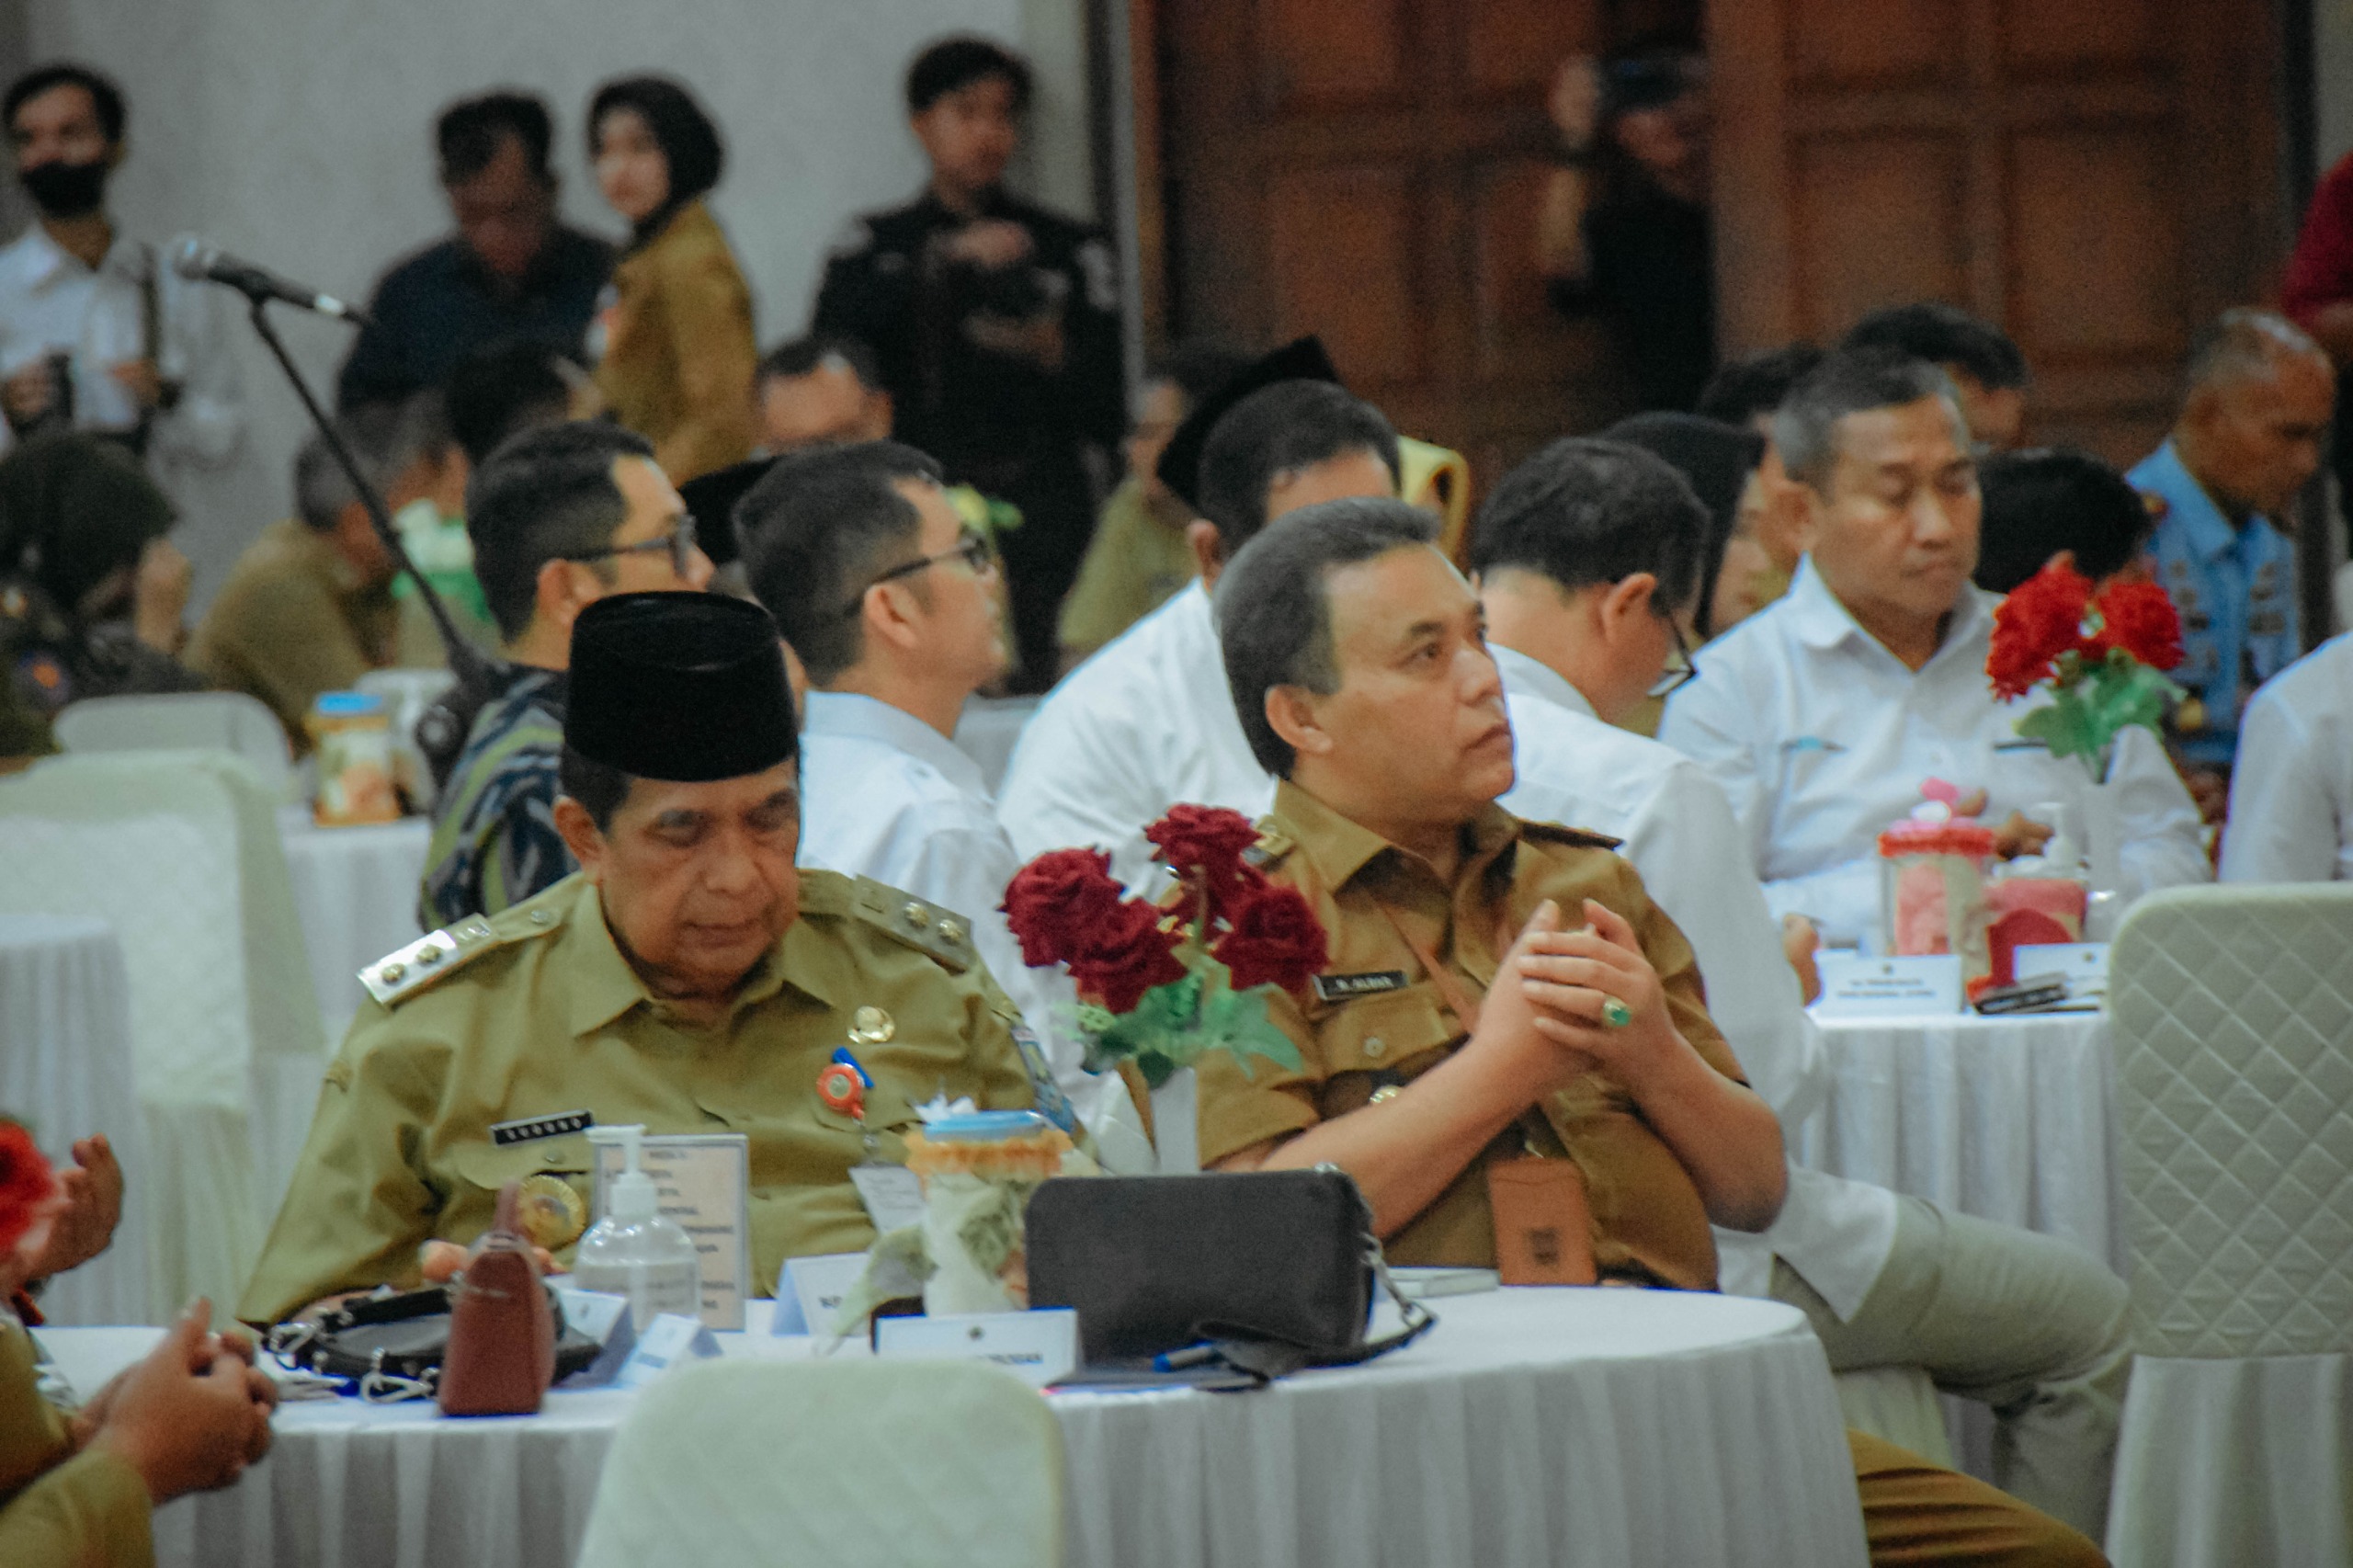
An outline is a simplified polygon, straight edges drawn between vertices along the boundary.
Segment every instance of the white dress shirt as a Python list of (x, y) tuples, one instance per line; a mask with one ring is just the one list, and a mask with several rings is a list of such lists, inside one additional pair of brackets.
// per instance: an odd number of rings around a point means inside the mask
[(1075, 1033), (1076, 994), (1061, 967), (1032, 968), (1027, 964), (998, 905), (1021, 860), (998, 823), (978, 765), (929, 725), (902, 710), (864, 695), (813, 691), (806, 697), (801, 762), (802, 814), (799, 863), (880, 881), (961, 915), (990, 973), (1020, 1010), (1056, 1081), (1115, 1165), (1126, 1169), (1151, 1169), (1149, 1145), (1121, 1152), (1122, 1134), (1106, 1131), (1113, 1122), (1142, 1138), (1125, 1085), (1117, 1074), (1091, 1074), (1082, 1066), (1083, 1044)]
[[(1514, 736), (1517, 782), (1498, 803), (1520, 816), (1617, 836), (1651, 897), (1689, 940), (1699, 962), (1710, 1011), (1760, 1096), (1772, 1108), (1788, 1135), (1824, 1104), (1831, 1083), (1825, 1054), (1761, 891), (1747, 868), (1745, 846), (1724, 794), (1696, 764), (1666, 745), (1600, 722), (1579, 690), (1547, 665), (1499, 644), (1491, 648), (1502, 675)], [(1730, 1294), (1768, 1296), (1772, 1259), (1779, 1255), (1844, 1319), (1852, 1317), (1885, 1266), (1895, 1239), (1897, 1205), (1892, 1191), (1801, 1167), (1791, 1161), (1783, 1207), (1774, 1224), (1762, 1233), (1717, 1230), (1721, 1287)]]
[[(1940, 648), (1915, 673), (1856, 622), (1806, 559), (1787, 596), (1700, 650), (1697, 677), (1670, 699), (1658, 737), (1699, 763), (1728, 794), (1773, 914), (1807, 914), (1831, 943), (1877, 945), (1881, 937), (1877, 835), (1920, 802), (1920, 783), (1932, 776), (1988, 794), (1988, 824), (2053, 802), (2089, 803), (2092, 779), (2081, 759), (2053, 757), (2042, 744), (2017, 734), (2016, 720), (2045, 696), (1996, 702), (1984, 673), (1997, 597), (1972, 588), (1965, 593)], [(2158, 887), (2211, 880), (2196, 809), (2154, 733), (2134, 725), (2117, 738), (2109, 784), (2120, 835), (2120, 891), (2129, 898)]]
[(2235, 882), (2353, 881), (2353, 632), (2333, 639), (2276, 676), (2257, 691), (2242, 719), (2221, 864), (2222, 880)]
[(1057, 847), (1095, 846), (1111, 852), (1114, 874), (1131, 887), (1146, 888), (1158, 879), (1142, 831), (1176, 803), (1235, 809), (1256, 821), (1272, 807), (1276, 780), (1256, 763), (1233, 709), (1209, 593), (1197, 581), (1090, 657), (1050, 692), (1022, 733), (1000, 793), (999, 818), (1024, 859)]
[[(0, 379), (60, 352), (71, 356), (75, 426), (89, 430), (127, 433), (139, 424), (139, 410), (129, 392), (108, 373), (108, 368), (152, 354), (161, 376), (182, 384), (173, 410), (155, 414), (148, 450), (160, 473), (179, 462), (216, 465), (232, 455), (244, 427), (240, 374), (223, 339), (212, 285), (182, 279), (168, 267), (168, 246), (156, 246), (119, 234), (96, 271), (64, 250), (37, 222), (0, 251)], [(161, 341), (146, 345), (142, 278), (153, 278)], [(0, 424), (0, 452), (13, 439)]]

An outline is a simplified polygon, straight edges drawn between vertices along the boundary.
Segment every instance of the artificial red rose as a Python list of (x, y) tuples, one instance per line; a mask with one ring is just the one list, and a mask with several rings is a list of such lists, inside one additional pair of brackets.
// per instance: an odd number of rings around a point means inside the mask
[(1116, 905), (1079, 935), (1080, 949), (1065, 961), (1077, 988), (1099, 999), (1103, 1006), (1117, 1015), (1131, 1011), (1148, 989), (1185, 978), (1188, 971), (1175, 954), (1176, 936), (1161, 929), (1161, 913), (1150, 904), (1136, 900)]
[(1997, 698), (2006, 699), (2022, 696), (2039, 681), (2054, 676), (2054, 662), (2063, 654), (2086, 646), (2081, 627), (2091, 600), (2091, 582), (2068, 566), (2047, 566), (2011, 592), (1997, 608), (1986, 670)]
[(0, 1256), (10, 1252), (41, 1215), (43, 1207), (56, 1190), (54, 1172), (27, 1130), (17, 1123), (0, 1120)]
[(1021, 947), (1025, 961), (1033, 967), (1069, 961), (1081, 949), (1089, 930), (1118, 911), (1124, 891), (1109, 872), (1109, 858), (1098, 849), (1071, 848), (1044, 853), (1023, 867), (1008, 885), (1000, 909)]
[(2129, 582), (2115, 585), (2100, 595), (2095, 605), (2104, 625), (2092, 640), (2089, 653), (2103, 657), (2110, 648), (2120, 648), (2141, 663), (2162, 672), (2175, 668), (2184, 658), (2179, 618), (2166, 590), (2156, 583)]
[(1238, 991), (1267, 983), (1296, 993), (1328, 963), (1327, 936), (1306, 900), (1295, 888), (1267, 885), (1230, 915), (1230, 928), (1213, 948), (1213, 955), (1232, 971), (1232, 985)]
[(1256, 882), (1242, 857), (1257, 841), (1258, 832), (1247, 817), (1230, 810), (1179, 803), (1144, 832), (1146, 839), (1156, 846), (1155, 857), (1183, 878), (1196, 881), (1209, 892), (1212, 914), (1223, 915), (1227, 905), (1240, 900)]

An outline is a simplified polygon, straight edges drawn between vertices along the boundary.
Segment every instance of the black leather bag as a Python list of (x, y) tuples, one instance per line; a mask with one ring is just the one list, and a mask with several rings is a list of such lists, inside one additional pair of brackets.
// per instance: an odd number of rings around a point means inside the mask
[[(1117, 1366), (1209, 1345), (1226, 1362), (1264, 1378), (1306, 1367), (1356, 1364), (1412, 1342), (1436, 1321), (1420, 1303), (1404, 1301), (1388, 1274), (1366, 1202), (1347, 1175), (1328, 1166), (1310, 1170), (1051, 1180), (1039, 1187), (1027, 1210), (1026, 1251), (1031, 1305), (1076, 1309), (1084, 1358), (1090, 1366)], [(1377, 1340), (1367, 1339), (1377, 1282), (1395, 1300), (1404, 1321), (1403, 1330)]]
[[(451, 1305), (448, 1287), (433, 1287), (355, 1299), (322, 1313), (315, 1321), (281, 1323), (269, 1331), (267, 1348), (290, 1366), (355, 1382), (360, 1398), (370, 1403), (390, 1403), (434, 1396), (449, 1338)], [(557, 1332), (556, 1381), (588, 1368), (602, 1351), (598, 1343), (565, 1326), (560, 1301), (550, 1290), (549, 1303)]]

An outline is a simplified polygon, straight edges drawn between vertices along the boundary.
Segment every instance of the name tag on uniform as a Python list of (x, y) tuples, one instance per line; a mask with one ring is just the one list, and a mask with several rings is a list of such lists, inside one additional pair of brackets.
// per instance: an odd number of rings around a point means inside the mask
[(489, 1131), (494, 1146), (503, 1147), (581, 1132), (595, 1125), (595, 1119), (592, 1111), (583, 1109), (541, 1117), (517, 1119), (494, 1124)]
[[(714, 1331), (741, 1331), (745, 1325), (745, 1301), (753, 1294), (748, 1251), (748, 1139), (743, 1134), (644, 1135), (640, 1142), (640, 1167), (655, 1181), (659, 1211), (678, 1224), (696, 1244), (701, 1265), (701, 1322)], [(600, 1143), (596, 1151), (597, 1212), (607, 1213), (608, 1184), (623, 1172), (625, 1154), (619, 1143)]]
[(1346, 974), (1319, 974), (1313, 978), (1312, 984), (1317, 998), (1326, 1004), (1403, 990), (1408, 983), (1407, 976), (1402, 969)]

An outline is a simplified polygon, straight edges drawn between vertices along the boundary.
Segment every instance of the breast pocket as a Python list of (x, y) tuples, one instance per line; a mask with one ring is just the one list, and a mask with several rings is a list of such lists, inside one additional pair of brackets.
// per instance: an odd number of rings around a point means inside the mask
[(453, 1149), (448, 1162), (456, 1177), (444, 1211), (444, 1229), (454, 1238), (488, 1227), (500, 1189), (509, 1181), (521, 1185), (521, 1227), (535, 1244), (558, 1252), (575, 1241), (594, 1217), (594, 1149), (585, 1137), (575, 1135), (501, 1146), (483, 1142)]
[(1328, 1079), (1349, 1074), (1394, 1074), (1402, 1081), (1415, 1076), (1440, 1060), (1437, 1053), (1464, 1031), (1440, 1005), (1433, 987), (1427, 981), (1407, 990), (1339, 1003), (1316, 1026), (1316, 1037)]

